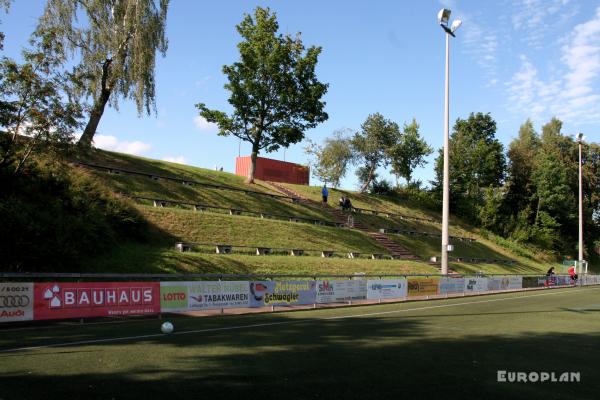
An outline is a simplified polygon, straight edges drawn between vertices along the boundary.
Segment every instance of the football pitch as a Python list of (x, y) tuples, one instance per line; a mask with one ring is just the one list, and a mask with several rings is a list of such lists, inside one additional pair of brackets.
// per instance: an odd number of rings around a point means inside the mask
[[(560, 399), (571, 398), (596, 399), (600, 397), (600, 286), (534, 291), (438, 300), (288, 312), (195, 318), (174, 316), (167, 318), (175, 324), (175, 333), (167, 335), (160, 334), (161, 319), (148, 319), (92, 324), (56, 324), (22, 328), (0, 328), (0, 399), (219, 399), (223, 398), (256, 399), (287, 399), (486, 398)], [(577, 381), (498, 382), (498, 371), (547, 374), (579, 373)]]

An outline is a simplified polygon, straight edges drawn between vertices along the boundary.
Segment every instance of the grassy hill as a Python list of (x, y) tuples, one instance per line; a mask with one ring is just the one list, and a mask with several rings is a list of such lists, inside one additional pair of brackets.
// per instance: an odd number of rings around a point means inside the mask
[[(387, 254), (387, 250), (366, 233), (359, 230), (211, 212), (200, 212), (182, 207), (156, 208), (147, 201), (135, 201), (135, 207), (154, 232), (152, 243), (121, 243), (103, 256), (87, 261), (88, 268), (95, 271), (150, 272), (252, 273), (331, 274), (362, 272), (373, 273), (436, 273), (436, 268), (428, 263), (430, 257), (439, 254), (440, 237), (417, 235), (388, 234), (389, 238), (403, 246), (423, 261), (324, 258), (309, 256), (298, 257), (282, 256), (257, 256), (246, 254), (216, 255), (211, 247), (202, 245), (200, 253), (179, 253), (173, 249), (176, 242), (218, 243), (251, 247), (294, 248), (335, 251), (342, 255), (349, 251)], [(165, 179), (156, 179), (132, 174), (116, 174), (94, 169), (85, 169), (87, 174), (96, 178), (113, 191), (128, 195), (206, 204), (226, 208), (239, 208), (252, 211), (331, 221), (335, 219), (331, 209), (320, 207), (320, 187), (285, 185), (313, 202), (293, 203), (288, 199), (196, 185), (192, 186)], [(512, 265), (488, 263), (452, 263), (450, 267), (461, 272), (516, 273), (531, 273), (544, 272), (552, 261), (544, 253), (484, 234), (453, 217), (449, 235), (473, 238), (473, 242), (454, 241), (455, 251), (450, 255), (459, 257), (512, 260), (516, 263)], [(349, 197), (355, 207), (402, 215), (406, 217), (377, 215), (369, 213), (355, 214), (355, 219), (371, 231), (377, 231), (381, 228), (405, 229), (421, 233), (440, 234), (439, 215), (409, 201), (339, 190), (330, 190), (331, 206), (335, 206), (340, 195)], [(233, 174), (98, 150), (78, 161), (165, 176), (176, 176), (202, 183), (269, 194), (281, 194), (266, 181), (250, 186), (246, 185), (242, 178)]]

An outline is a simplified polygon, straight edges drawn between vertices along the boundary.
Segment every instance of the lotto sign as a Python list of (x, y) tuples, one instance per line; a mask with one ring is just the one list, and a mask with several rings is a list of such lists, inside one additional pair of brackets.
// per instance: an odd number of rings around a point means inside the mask
[(317, 303), (325, 303), (344, 302), (354, 300), (364, 300), (367, 296), (367, 280), (337, 280), (331, 281), (323, 280), (321, 281), (316, 281), (316, 297)]
[(33, 283), (0, 283), (0, 322), (33, 320), (33, 310), (34, 296)]
[(487, 291), (488, 282), (488, 278), (478, 277), (472, 277), (470, 278), (465, 278), (465, 284), (464, 288), (465, 292), (470, 293), (475, 293)]
[(250, 307), (277, 306), (304, 305), (316, 303), (316, 281), (259, 281), (257, 282), (250, 282)]
[(188, 286), (185, 285), (185, 282), (160, 282), (160, 298), (161, 312), (180, 312), (188, 310)]
[(408, 278), (408, 284), (407, 282), (408, 290), (408, 297), (417, 296), (434, 295), (438, 294), (439, 286), (439, 278)]
[(403, 298), (407, 296), (407, 283), (406, 279), (387, 279), (383, 280), (367, 280), (367, 299), (386, 299)]
[(465, 279), (463, 278), (441, 277), (439, 284), (439, 294), (463, 293), (465, 283)]
[(97, 282), (75, 283), (34, 283), (34, 320), (48, 319), (119, 316), (128, 315), (155, 314), (160, 312), (159, 291), (159, 282)]

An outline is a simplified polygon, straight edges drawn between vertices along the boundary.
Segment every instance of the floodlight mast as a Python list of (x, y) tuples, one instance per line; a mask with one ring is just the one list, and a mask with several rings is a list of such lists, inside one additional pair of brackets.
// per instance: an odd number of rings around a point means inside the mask
[(578, 167), (579, 183), (579, 223), (579, 227), (578, 260), (578, 269), (580, 274), (583, 272), (582, 267), (584, 258), (583, 249), (583, 204), (582, 181), (582, 145), (584, 141), (584, 137), (583, 133), (578, 133), (576, 136), (576, 140), (578, 144), (579, 149), (579, 163)]
[(444, 155), (443, 164), (444, 168), (443, 179), (443, 201), (441, 259), (441, 274), (448, 275), (449, 225), (449, 132), (449, 36), (455, 37), (454, 33), (462, 23), (460, 20), (455, 20), (449, 29), (448, 25), (449, 19), (452, 11), (448, 9), (441, 9), (438, 13), (438, 23), (446, 33), (445, 38), (446, 47), (445, 48), (445, 101), (444, 124)]

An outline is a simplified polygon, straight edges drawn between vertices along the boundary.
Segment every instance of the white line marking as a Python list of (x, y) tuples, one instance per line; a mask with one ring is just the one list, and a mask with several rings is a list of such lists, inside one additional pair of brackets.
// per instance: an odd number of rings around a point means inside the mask
[[(0, 350), (0, 353), (37, 350), (41, 349), (81, 345), (105, 343), (170, 336), (223, 331), (262, 327), (268, 326), (287, 325), (309, 322), (353, 318), (400, 313), (458, 306), (464, 305), (481, 304), (502, 301), (515, 300), (568, 293), (573, 293), (573, 291), (565, 291), (519, 296), (485, 300), (428, 306), (406, 309), (376, 312), (360, 314), (355, 314), (340, 316), (304, 319), (289, 321), (273, 322), (245, 325), (214, 328), (175, 332), (171, 334), (153, 334), (133, 336), (102, 339), (94, 339), (45, 345), (23, 347)], [(579, 289), (574, 293), (579, 293), (587, 289)]]

